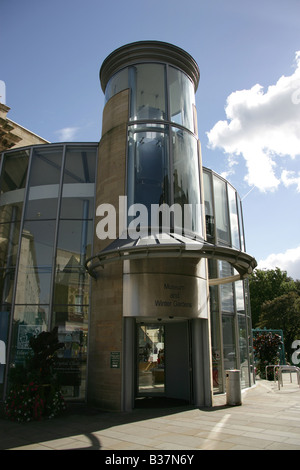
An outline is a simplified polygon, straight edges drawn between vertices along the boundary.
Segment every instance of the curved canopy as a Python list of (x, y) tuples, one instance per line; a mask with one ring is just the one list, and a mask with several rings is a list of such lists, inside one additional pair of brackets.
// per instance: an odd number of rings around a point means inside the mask
[(239, 273), (233, 276), (213, 279), (209, 280), (210, 285), (215, 285), (227, 283), (246, 278), (254, 270), (257, 265), (256, 260), (247, 253), (225, 246), (211, 244), (199, 238), (197, 239), (175, 233), (160, 233), (141, 236), (135, 239), (131, 238), (127, 232), (115, 240), (99, 253), (93, 256), (86, 261), (86, 268), (90, 275), (96, 278), (98, 268), (103, 268), (106, 264), (118, 261), (142, 259), (161, 258), (205, 258), (226, 261)]

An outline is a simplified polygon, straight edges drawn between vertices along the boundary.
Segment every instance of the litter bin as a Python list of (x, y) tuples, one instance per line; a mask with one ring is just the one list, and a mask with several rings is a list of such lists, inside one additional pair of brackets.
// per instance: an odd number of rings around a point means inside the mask
[(242, 404), (241, 395), (240, 372), (240, 370), (227, 370), (226, 373), (226, 401), (227, 405), (233, 406), (234, 405), (240, 405)]

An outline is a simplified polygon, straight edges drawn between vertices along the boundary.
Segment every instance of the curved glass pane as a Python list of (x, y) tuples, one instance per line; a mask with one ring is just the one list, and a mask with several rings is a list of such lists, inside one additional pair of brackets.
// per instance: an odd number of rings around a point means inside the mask
[(54, 292), (54, 303), (59, 304), (89, 304), (89, 276), (84, 267), (85, 260), (91, 255), (92, 231), (92, 222), (87, 220), (61, 220), (59, 227), (58, 243), (57, 247), (56, 262), (55, 287)]
[(213, 204), (212, 187), (211, 174), (204, 171), (203, 174), (204, 196), (205, 213), (206, 227), (206, 235), (209, 237), (214, 237), (214, 217)]
[(170, 118), (172, 122), (183, 126), (193, 132), (195, 131), (194, 120), (194, 116), (195, 96), (194, 87), (190, 79), (181, 71), (172, 67), (169, 67), (169, 73), (168, 77), (169, 83), (170, 109)]
[(130, 120), (159, 120), (166, 119), (166, 110), (165, 73), (165, 66), (160, 64), (140, 64), (129, 68), (129, 80), (131, 91), (131, 103)]
[(126, 69), (121, 70), (111, 77), (107, 84), (105, 91), (105, 103), (113, 96), (120, 92), (121, 91), (126, 89), (129, 87), (128, 82), (128, 68), (124, 68)]
[(59, 185), (61, 172), (62, 154), (62, 147), (53, 147), (48, 147), (34, 149), (32, 159), (29, 182), (29, 187), (28, 200), (26, 206), (25, 219), (39, 220), (44, 219), (55, 219), (57, 214), (57, 206), (59, 190)]
[[(173, 127), (172, 132), (173, 178), (174, 177), (173, 185), (174, 199), (174, 204), (178, 204), (182, 207), (182, 212), (186, 217), (182, 226), (186, 229), (198, 234), (202, 235), (201, 212), (200, 181), (199, 169), (198, 150), (197, 140), (189, 133), (177, 128)], [(187, 217), (188, 207), (190, 204), (190, 217)]]
[(53, 250), (54, 246), (55, 225), (55, 221), (31, 221), (25, 223), (23, 228), (19, 266), (18, 275), (18, 286), (16, 294), (16, 304), (45, 304), (49, 303), (51, 290), (50, 286), (52, 267)]
[(232, 246), (237, 248), (240, 249), (239, 229), (238, 216), (237, 210), (236, 191), (229, 185), (227, 185), (228, 190), (229, 210), (230, 215), (231, 237), (231, 242)]
[(224, 368), (225, 370), (234, 369), (237, 367), (236, 348), (235, 320), (233, 316), (223, 314), (222, 317), (223, 341), (223, 346)]
[(242, 388), (248, 387), (250, 385), (249, 376), (249, 364), (248, 345), (247, 330), (246, 319), (245, 315), (238, 315), (238, 325), (239, 339), (238, 337), (239, 345), (240, 362), (241, 376), (241, 384)]
[(23, 150), (5, 154), (3, 164), (0, 181), (0, 195), (9, 191), (19, 190), (17, 189), (25, 188), (27, 173), (28, 166), (29, 150)]
[(145, 208), (147, 212), (147, 221), (142, 222), (142, 225), (150, 226), (151, 205), (156, 204), (160, 205), (169, 201), (168, 157), (168, 133), (161, 131), (157, 131), (149, 129), (149, 131), (143, 130), (129, 133), (128, 171), (128, 187), (127, 194), (129, 207), (135, 204), (142, 204)]
[(230, 243), (229, 223), (228, 216), (228, 205), (226, 189), (226, 183), (218, 177), (214, 175), (213, 178), (214, 195), (215, 201), (215, 212), (217, 235), (218, 239), (225, 242)]
[(64, 173), (63, 184), (94, 183), (95, 181), (96, 150), (95, 147), (87, 147), (79, 146), (72, 147), (68, 146), (66, 151), (66, 155)]

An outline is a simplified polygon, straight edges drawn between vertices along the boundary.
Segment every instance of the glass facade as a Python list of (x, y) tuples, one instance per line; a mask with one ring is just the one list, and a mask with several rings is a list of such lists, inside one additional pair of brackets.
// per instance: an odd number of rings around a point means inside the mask
[(202, 235), (200, 211), (201, 200), (200, 195), (200, 174), (198, 148), (195, 117), (195, 96), (194, 85), (188, 76), (180, 70), (165, 64), (152, 63), (131, 66), (116, 73), (108, 82), (105, 94), (107, 100), (124, 89), (130, 89), (130, 113), (128, 131), (128, 180), (127, 185), (128, 207), (138, 204), (143, 204), (147, 209), (148, 219), (144, 221), (147, 229), (150, 225), (151, 204), (166, 204), (170, 207), (177, 203), (181, 209), (181, 218), (170, 221), (171, 230), (182, 228), (184, 223), (184, 214), (190, 204), (189, 223), (184, 226), (194, 233)]
[[(40, 145), (4, 152), (0, 158), (0, 351), (0, 396), (4, 396), (10, 368), (23, 361), (28, 351), (30, 336), (58, 327), (59, 341), (63, 343), (63, 348), (59, 350), (59, 373), (65, 398), (84, 400), (86, 396), (89, 316), (91, 289), (91, 279), (85, 267), (85, 261), (91, 257), (94, 233), (96, 169), (98, 143), (68, 143)], [(181, 52), (179, 61), (171, 50), (169, 60), (162, 64), (166, 52), (164, 48), (164, 56), (135, 64), (126, 59), (120, 68), (116, 67), (105, 83), (105, 97), (106, 103), (122, 91), (129, 90), (127, 133), (126, 175), (122, 177), (126, 184), (129, 214), (128, 229), (135, 220), (138, 211), (140, 229), (157, 228), (161, 231), (182, 231), (205, 237), (207, 242), (215, 246), (245, 252), (241, 202), (235, 189), (224, 179), (212, 171), (200, 166), (195, 103), (195, 88), (199, 82), (194, 66), (187, 65)], [(212, 258), (208, 262), (209, 279), (227, 282), (209, 283), (213, 393), (225, 392), (225, 370), (232, 368), (241, 369), (242, 387), (253, 384), (251, 321), (247, 281), (234, 281), (235, 270), (229, 262)], [(158, 392), (165, 391), (167, 383), (163, 367), (168, 358), (164, 353), (167, 343), (178, 354), (174, 363), (172, 387), (176, 388), (178, 364), (180, 360), (184, 371), (190, 370), (190, 355), (201, 349), (194, 344), (203, 340), (204, 331), (200, 327), (208, 319), (196, 321), (185, 318), (186, 342), (180, 352), (171, 324), (159, 326), (155, 323), (138, 324), (138, 335), (134, 340), (138, 350), (137, 371), (138, 391)], [(181, 210), (179, 219), (174, 212), (168, 221), (157, 218), (153, 221), (152, 205), (171, 207), (177, 205)], [(202, 226), (201, 207), (205, 212), (205, 227)], [(176, 332), (182, 344), (183, 329)], [(186, 352), (186, 362), (182, 361), (182, 351)], [(199, 252), (195, 257), (195, 265), (199, 260)], [(201, 183), (203, 177), (203, 201)], [(192, 376), (187, 376), (187, 384)], [(187, 207), (190, 212), (186, 218)], [(209, 363), (209, 351), (206, 356)]]
[[(247, 281), (235, 281), (217, 285), (210, 285), (211, 330), (213, 381), (214, 393), (225, 392), (225, 370), (238, 368), (241, 372), (241, 384), (243, 388), (253, 385), (252, 340), (251, 317), (249, 304), (248, 285)], [(210, 243), (222, 245), (245, 251), (243, 227), (241, 213), (241, 201), (235, 189), (223, 178), (210, 170), (203, 168), (206, 230), (207, 239)], [(228, 262), (210, 259), (208, 263), (210, 279), (227, 278), (238, 274)]]
[[(0, 303), (1, 339), (7, 346), (7, 368), (23, 361), (28, 351), (29, 337), (43, 331), (48, 331), (57, 326), (60, 340), (65, 346), (59, 351), (59, 371), (65, 396), (76, 399), (85, 399), (89, 296), (89, 288), (90, 280), (84, 266), (85, 260), (91, 253), (93, 230), (95, 179), (97, 144), (71, 144), (63, 145), (51, 144), (3, 153), (0, 177), (0, 241)], [(5, 366), (1, 364), (0, 386), (3, 390), (6, 375)]]

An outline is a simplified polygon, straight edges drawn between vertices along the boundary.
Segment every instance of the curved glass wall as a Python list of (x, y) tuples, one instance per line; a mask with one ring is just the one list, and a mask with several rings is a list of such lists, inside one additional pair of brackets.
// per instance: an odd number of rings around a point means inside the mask
[(161, 231), (168, 226), (171, 231), (178, 230), (195, 233), (202, 235), (201, 217), (200, 174), (197, 137), (195, 133), (195, 99), (194, 86), (190, 78), (182, 71), (166, 64), (152, 63), (141, 63), (121, 70), (111, 77), (106, 87), (105, 95), (107, 100), (124, 89), (130, 88), (130, 113), (128, 130), (127, 187), (129, 218), (129, 229), (138, 220), (134, 218), (139, 211), (138, 223), (142, 229), (148, 230), (150, 226), (156, 225), (151, 217), (151, 206), (165, 204), (174, 209), (174, 215), (166, 225), (154, 217)]
[(169, 121), (177, 125), (184, 127), (194, 133), (198, 133), (195, 120), (195, 93), (194, 86), (190, 78), (182, 71), (172, 66), (166, 64), (150, 63), (146, 63), (127, 67), (119, 71), (112, 76), (108, 82), (105, 91), (105, 102), (121, 91), (129, 88), (131, 92), (130, 99), (130, 121), (148, 120), (158, 120)]
[[(210, 287), (211, 331), (213, 388), (215, 393), (225, 392), (225, 370), (237, 368), (241, 370), (241, 383), (243, 388), (250, 386), (253, 382), (252, 345), (252, 339), (251, 318), (249, 304), (248, 285), (247, 281), (237, 281)], [(211, 243), (230, 246), (235, 249), (245, 251), (241, 204), (237, 191), (224, 179), (209, 169), (203, 168), (204, 194), (206, 229), (207, 240)], [(208, 260), (209, 278), (226, 278), (237, 274), (230, 264), (224, 261)]]
[[(84, 266), (85, 260), (91, 253), (94, 206), (94, 191), (97, 144), (69, 144), (65, 145), (49, 144), (3, 153), (0, 177), (0, 204), (1, 208), (0, 225), (0, 301), (1, 305), (0, 324), (7, 357), (9, 368), (23, 361), (28, 351), (29, 337), (43, 331), (48, 331), (57, 325), (60, 341), (65, 345), (59, 352), (59, 371), (65, 396), (76, 399), (83, 399), (85, 395), (85, 376), (87, 353), (88, 318), (89, 300), (89, 279)], [(0, 385), (3, 389), (5, 379), (4, 366), (1, 366)]]
[(231, 246), (231, 247), (245, 252), (244, 233), (242, 215), (241, 201), (237, 192), (230, 184), (230, 183), (217, 174), (207, 168), (203, 168), (205, 218), (206, 222), (206, 231), (207, 239), (210, 243)]

